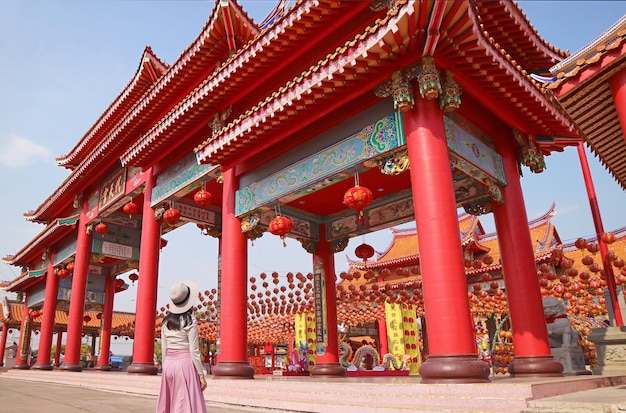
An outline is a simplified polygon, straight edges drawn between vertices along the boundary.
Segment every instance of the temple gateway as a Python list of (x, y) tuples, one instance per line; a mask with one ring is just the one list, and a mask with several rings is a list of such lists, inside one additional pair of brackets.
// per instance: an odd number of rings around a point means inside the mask
[[(27, 349), (33, 317), (41, 317), (39, 350), (34, 369), (51, 370), (50, 350), (58, 310), (67, 314), (65, 360), (60, 369), (80, 372), (80, 345), (88, 311), (101, 313), (99, 369), (107, 370), (115, 291), (125, 288), (119, 276), (136, 270), (137, 292), (132, 373), (156, 374), (154, 347), (161, 235), (187, 224), (197, 225), (208, 235), (220, 239), (219, 328), (220, 354), (212, 373), (219, 377), (253, 378), (248, 351), (248, 244), (264, 233), (297, 239), (312, 258), (316, 359), (310, 375), (321, 377), (343, 377), (347, 370), (340, 362), (336, 279), (333, 255), (344, 250), (350, 238), (414, 220), (419, 234), (419, 267), (429, 356), (418, 366), (422, 383), (488, 383), (490, 368), (477, 357), (464, 250), (459, 233), (458, 208), (473, 216), (493, 213), (498, 239), (501, 269), (515, 347), (507, 372), (515, 377), (563, 375), (563, 366), (551, 354), (542, 303), (542, 294), (520, 181), (522, 173), (542, 173), (547, 155), (589, 140), (623, 187), (626, 180), (620, 119), (624, 110), (626, 72), (621, 62), (624, 21), (602, 35), (599, 46), (586, 51), (575, 60), (540, 37), (515, 3), (507, 1), (433, 1), (379, 0), (352, 2), (301, 0), (289, 8), (281, 1), (266, 22), (255, 23), (235, 0), (217, 1), (203, 30), (171, 66), (146, 47), (136, 72), (122, 91), (70, 152), (56, 161), (72, 173), (27, 218), (45, 229), (6, 261), (23, 269), (7, 290), (23, 293), (20, 346)], [(602, 126), (606, 133), (593, 140), (578, 99), (570, 100), (591, 78), (580, 75), (588, 68), (604, 70), (605, 94), (613, 104)], [(606, 283), (615, 302), (615, 276), (605, 268)], [(16, 359), (17, 368), (29, 368), (23, 350)], [(606, 240), (599, 236), (600, 248), (606, 249)]]

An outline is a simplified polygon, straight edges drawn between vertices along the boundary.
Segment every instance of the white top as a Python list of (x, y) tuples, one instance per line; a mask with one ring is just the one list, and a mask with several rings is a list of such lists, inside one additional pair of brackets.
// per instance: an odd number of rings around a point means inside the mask
[[(192, 315), (192, 325), (183, 326), (179, 331), (167, 329), (167, 323), (163, 323), (161, 330), (163, 364), (165, 363), (167, 355), (167, 348), (171, 349), (180, 350), (189, 349), (190, 354), (195, 367), (199, 375), (203, 375), (204, 373), (201, 360), (201, 354), (199, 348), (197, 320)], [(182, 324), (182, 316), (181, 318), (181, 326)]]

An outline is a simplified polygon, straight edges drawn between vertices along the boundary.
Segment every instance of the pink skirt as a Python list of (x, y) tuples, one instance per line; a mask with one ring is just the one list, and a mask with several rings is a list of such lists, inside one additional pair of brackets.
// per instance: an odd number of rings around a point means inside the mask
[(168, 349), (163, 364), (161, 383), (156, 412), (159, 413), (206, 413), (206, 405), (197, 372), (190, 355), (189, 350), (178, 350)]

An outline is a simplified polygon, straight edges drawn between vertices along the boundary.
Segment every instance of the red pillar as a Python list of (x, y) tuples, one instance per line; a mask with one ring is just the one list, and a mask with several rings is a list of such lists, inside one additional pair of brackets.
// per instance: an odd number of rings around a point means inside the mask
[(30, 319), (28, 304), (28, 296), (26, 293), (22, 309), (22, 321), (20, 330), (19, 347), (17, 350), (16, 359), (16, 363), (13, 369), (29, 369), (30, 367), (27, 362), (30, 351), (30, 340), (31, 336)]
[(424, 302), (426, 311), (429, 358), (421, 364), (419, 372), (423, 383), (464, 383), (489, 381), (489, 367), (478, 359), (474, 349), (473, 326), (468, 315), (470, 311), (462, 248), (460, 241), (457, 210), (443, 117), (436, 100), (429, 100), (417, 97), (415, 108), (404, 114), (404, 123), (409, 158), (411, 166), (410, 170), (420, 253)]
[(127, 369), (128, 373), (157, 374), (158, 369), (154, 362), (154, 350), (155, 328), (158, 284), (158, 272), (161, 229), (161, 223), (154, 219), (154, 211), (151, 206), (152, 191), (157, 180), (151, 169), (146, 172), (146, 180), (144, 194), (143, 212), (139, 267), (139, 278), (137, 284), (135, 331), (133, 354), (133, 362)]
[(611, 77), (609, 84), (613, 97), (614, 102), (619, 120), (620, 120), (621, 128), (626, 140), (626, 69), (622, 69)]
[(0, 367), (4, 366), (4, 359), (6, 344), (8, 337), (8, 333), (9, 327), (7, 323), (2, 323), (2, 334), (0, 338)]
[(51, 363), (50, 357), (52, 342), (52, 338), (54, 331), (58, 291), (59, 279), (54, 273), (54, 269), (51, 258), (49, 259), (46, 277), (46, 287), (44, 300), (42, 321), (40, 331), (40, 338), (38, 350), (37, 362), (33, 368), (44, 370), (52, 370), (53, 367)]
[(312, 376), (321, 377), (345, 377), (345, 369), (339, 362), (339, 348), (337, 326), (336, 278), (334, 263), (334, 257), (330, 250), (330, 243), (324, 238), (325, 230), (324, 225), (320, 225), (319, 230), (321, 238), (317, 244), (317, 248), (316, 252), (313, 256), (313, 266), (316, 271), (321, 270), (325, 281), (326, 311), (326, 319), (324, 324), (327, 330), (327, 345), (324, 350), (324, 354), (320, 354), (320, 348), (317, 349), (318, 353), (315, 364), (311, 371)]
[(105, 371), (110, 371), (111, 367), (109, 363), (109, 358), (113, 310), (115, 287), (115, 277), (111, 276), (107, 276), (105, 280), (105, 299), (102, 316), (102, 325), (100, 337), (100, 352), (98, 361), (95, 369)]
[[(606, 279), (607, 285), (616, 326), (623, 326), (623, 320), (616, 291), (616, 282), (612, 262), (607, 259), (608, 247), (606, 243), (602, 238), (604, 231), (603, 225), (592, 178), (583, 142), (580, 141), (577, 148), (589, 201), (593, 220), (600, 248), (600, 252)], [(624, 104), (626, 104), (626, 85), (623, 89), (623, 94)], [(624, 108), (624, 115), (626, 118), (626, 108)], [(626, 70), (622, 72), (626, 73)]]
[(57, 338), (55, 356), (55, 363), (54, 363), (57, 367), (60, 366), (60, 359), (61, 349), (62, 343), (63, 331), (60, 327), (57, 332)]
[(253, 378), (255, 369), (248, 362), (247, 347), (247, 239), (242, 232), (240, 221), (235, 215), (235, 193), (238, 188), (239, 180), (236, 176), (234, 168), (224, 171), (222, 213), (222, 242), (225, 247), (222, 251), (222, 267), (220, 291), (221, 298), (220, 315), (220, 349), (219, 362), (213, 369), (213, 376), (220, 377)]
[(84, 304), (85, 300), (93, 232), (87, 233), (87, 228), (88, 218), (85, 212), (86, 205), (84, 204), (81, 210), (78, 226), (77, 241), (75, 260), (75, 265), (72, 277), (72, 291), (70, 300), (69, 315), (67, 330), (64, 364), (59, 369), (71, 371), (82, 371), (80, 364), (80, 356), (84, 310)]
[(563, 367), (551, 354), (548, 338), (534, 255), (522, 191), (516, 154), (510, 142), (500, 139), (496, 144), (496, 149), (502, 157), (504, 171), (508, 184), (502, 188), (503, 205), (493, 204), (494, 219), (498, 237), (513, 334), (513, 342), (515, 346), (515, 359), (509, 367), (510, 374), (517, 377), (530, 376), (562, 376)]
[[(381, 357), (389, 353), (388, 339), (386, 323), (386, 315), (384, 312), (385, 316), (377, 321), (378, 325), (378, 332), (380, 348), (380, 355)], [(377, 281), (382, 282), (384, 281), (384, 277), (380, 274)]]

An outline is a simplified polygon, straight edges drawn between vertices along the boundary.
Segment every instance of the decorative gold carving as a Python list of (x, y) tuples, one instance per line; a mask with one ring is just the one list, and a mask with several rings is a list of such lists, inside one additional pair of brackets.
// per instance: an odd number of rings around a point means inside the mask
[(78, 209), (81, 205), (82, 199), (82, 193), (75, 195), (72, 206), (74, 209)]
[(379, 12), (385, 10), (383, 9), (388, 8), (391, 10), (395, 9), (396, 5), (394, 0), (372, 0), (370, 4), (370, 9), (375, 12)]
[(215, 176), (215, 179), (218, 183), (223, 184), (224, 178), (223, 172), (222, 171), (218, 171)]
[(434, 58), (431, 56), (423, 56), (421, 63), (421, 69), (417, 75), (417, 79), (420, 93), (422, 97), (430, 100), (438, 97), (442, 92), (439, 72), (435, 65)]
[(383, 174), (390, 175), (397, 175), (410, 169), (410, 165), (408, 156), (408, 152), (405, 148), (404, 150), (397, 152), (391, 156), (380, 160), (378, 163), (380, 170)]
[(200, 230), (202, 235), (206, 236), (210, 236), (214, 238), (220, 238), (221, 236), (221, 230), (214, 226), (212, 226), (204, 224), (197, 224), (197, 225)]
[(224, 126), (225, 121), (229, 117), (231, 112), (232, 106), (230, 106), (221, 112), (215, 113), (213, 119), (208, 122), (208, 124), (212, 131), (212, 136), (215, 136)]
[(533, 140), (531, 135), (528, 135), (526, 140), (520, 131), (514, 129), (513, 133), (516, 140), (521, 146), (516, 151), (517, 158), (519, 163), (526, 166), (534, 173), (540, 173), (544, 171), (546, 167), (545, 160), (543, 155)]
[(488, 189), (491, 200), (499, 204), (500, 205), (504, 204), (504, 199), (503, 199), (500, 187), (490, 179), (486, 178), (484, 182)]
[(241, 219), (241, 229), (243, 233), (251, 231), (255, 229), (261, 218), (261, 213), (258, 211), (253, 211), (253, 212), (245, 216)]
[(347, 247), (349, 240), (348, 238), (339, 238), (341, 239), (337, 239), (330, 242), (330, 252), (334, 254), (343, 251)]
[(297, 238), (297, 239), (301, 244), (303, 248), (306, 251), (311, 254), (316, 254), (317, 250), (317, 244), (310, 240), (303, 238)]
[(90, 235), (92, 234), (96, 224), (94, 223), (96, 222), (90, 222), (86, 227), (86, 235)]
[(466, 213), (476, 216), (483, 215), (492, 212), (492, 208), (491, 203), (489, 199), (482, 199), (478, 200), (467, 202), (462, 205)]
[(398, 110), (402, 112), (406, 112), (413, 108), (414, 104), (414, 98), (407, 78), (401, 69), (396, 69), (393, 73), (391, 79), (374, 88), (375, 95), (382, 98), (392, 96), (394, 101), (394, 109)]
[(443, 86), (443, 93), (440, 95), (439, 100), (440, 107), (442, 111), (446, 113), (451, 112), (456, 110), (460, 107), (461, 101), (461, 97), (462, 89), (460, 85), (454, 78), (454, 74), (450, 71), (446, 71), (446, 80)]
[(154, 210), (154, 217), (155, 221), (161, 221), (166, 210), (166, 208), (162, 206), (159, 207)]

